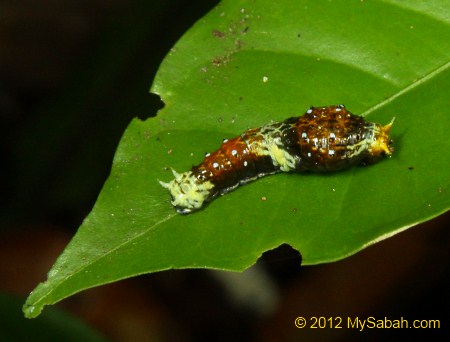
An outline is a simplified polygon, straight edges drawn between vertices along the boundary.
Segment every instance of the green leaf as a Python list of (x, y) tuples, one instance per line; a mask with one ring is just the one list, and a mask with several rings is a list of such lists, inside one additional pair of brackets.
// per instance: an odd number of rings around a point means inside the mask
[[(40, 313), (44, 305), (51, 304), (84, 289), (140, 274), (175, 268), (209, 268), (240, 271), (252, 265), (263, 252), (286, 242), (301, 252), (304, 264), (324, 263), (344, 258), (371, 244), (445, 212), (450, 206), (449, 186), (450, 112), (448, 97), (450, 86), (450, 14), (446, 1), (267, 1), (230, 1), (224, 1), (202, 19), (175, 45), (162, 64), (152, 86), (152, 91), (160, 95), (166, 106), (155, 118), (145, 121), (133, 120), (122, 138), (115, 157), (112, 170), (95, 206), (50, 272), (47, 281), (39, 285), (27, 300), (24, 309), (26, 316), (33, 317)], [(358, 167), (332, 174), (281, 174), (261, 179), (215, 200), (203, 210), (187, 216), (177, 215), (169, 202), (169, 193), (159, 185), (157, 180), (169, 181), (172, 177), (170, 167), (181, 172), (202, 161), (204, 152), (218, 149), (222, 139), (236, 136), (248, 128), (302, 114), (308, 107), (344, 103), (353, 113), (366, 115), (369, 120), (385, 124), (396, 116), (392, 134), (396, 146), (393, 157), (370, 167)]]

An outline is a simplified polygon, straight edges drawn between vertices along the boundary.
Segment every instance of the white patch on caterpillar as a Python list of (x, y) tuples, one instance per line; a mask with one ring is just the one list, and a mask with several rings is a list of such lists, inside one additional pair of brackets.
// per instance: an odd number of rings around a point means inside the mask
[(210, 194), (210, 190), (215, 186), (209, 181), (200, 182), (193, 176), (191, 171), (180, 174), (173, 170), (172, 171), (175, 178), (168, 183), (160, 181), (159, 182), (163, 187), (169, 189), (172, 199), (171, 204), (176, 207), (179, 213), (186, 214), (198, 209), (202, 207), (203, 204)]
[(349, 152), (347, 152), (347, 158), (352, 158), (356, 157), (361, 154), (361, 153), (366, 151), (369, 145), (368, 139), (366, 138), (353, 145), (349, 145), (346, 147)]
[(279, 168), (279, 170), (285, 172), (289, 172), (295, 170), (297, 164), (299, 163), (300, 159), (299, 157), (291, 154), (283, 148), (283, 144), (280, 137), (281, 134), (279, 130), (279, 123), (275, 121), (275, 123), (263, 126), (261, 130), (265, 136), (255, 148), (256, 154), (261, 155), (267, 155), (271, 157), (273, 165)]
[(299, 158), (290, 154), (285, 150), (279, 147), (278, 144), (273, 142), (268, 144), (268, 153), (272, 160), (273, 166), (278, 166), (281, 171), (285, 172), (289, 172), (295, 169), (295, 167), (298, 162)]
[(363, 139), (362, 139), (358, 142), (352, 145), (348, 144), (346, 147), (347, 151), (346, 158), (350, 159), (351, 158), (355, 158), (359, 155), (366, 152), (366, 151), (370, 151), (370, 147), (372, 143), (373, 138), (376, 132), (377, 126), (376, 124), (372, 123), (371, 122), (370, 128), (367, 129), (367, 136)]

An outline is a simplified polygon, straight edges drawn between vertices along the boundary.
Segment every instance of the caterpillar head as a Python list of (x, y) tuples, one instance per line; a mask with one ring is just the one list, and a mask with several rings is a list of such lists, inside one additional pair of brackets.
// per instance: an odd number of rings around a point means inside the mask
[(370, 143), (368, 149), (369, 153), (368, 157), (366, 161), (370, 163), (376, 162), (376, 161), (385, 156), (389, 156), (393, 153), (394, 149), (392, 146), (393, 141), (391, 140), (389, 136), (391, 128), (395, 119), (395, 116), (388, 125), (383, 126), (376, 124), (373, 129), (373, 139)]

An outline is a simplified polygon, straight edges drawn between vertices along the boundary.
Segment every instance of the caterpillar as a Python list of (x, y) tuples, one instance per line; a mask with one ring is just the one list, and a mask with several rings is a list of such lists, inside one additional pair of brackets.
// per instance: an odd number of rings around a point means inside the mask
[(173, 170), (174, 179), (168, 183), (159, 181), (162, 186), (170, 191), (171, 203), (179, 214), (188, 214), (199, 209), (219, 195), (223, 195), (242, 185), (264, 176), (280, 172), (302, 172), (306, 171), (321, 172), (337, 171), (353, 165), (375, 163), (383, 157), (391, 155), (394, 150), (389, 135), (394, 119), (386, 126), (366, 121), (363, 117), (352, 114), (342, 105), (322, 107), (311, 107), (301, 117), (292, 117), (280, 122), (273, 122), (258, 128), (249, 129), (233, 139), (224, 139), (222, 145), (217, 151), (206, 154), (202, 163), (194, 167), (189, 171), (180, 174)]

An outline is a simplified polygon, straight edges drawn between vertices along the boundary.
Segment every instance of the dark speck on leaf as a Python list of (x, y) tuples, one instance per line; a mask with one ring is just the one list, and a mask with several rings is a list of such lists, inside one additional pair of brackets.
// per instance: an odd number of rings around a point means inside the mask
[(217, 38), (224, 38), (225, 35), (224, 32), (217, 30), (213, 30), (212, 33), (213, 36)]

